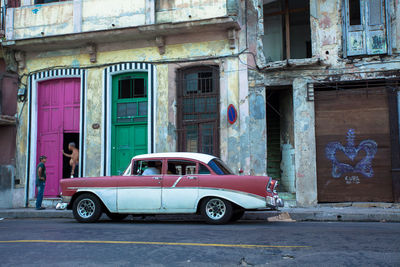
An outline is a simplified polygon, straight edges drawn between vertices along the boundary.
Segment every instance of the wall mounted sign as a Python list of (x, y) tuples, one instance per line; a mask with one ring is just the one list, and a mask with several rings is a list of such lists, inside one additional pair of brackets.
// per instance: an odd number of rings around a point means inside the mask
[(237, 118), (237, 111), (234, 106), (233, 104), (230, 104), (227, 109), (227, 117), (228, 121), (230, 124), (234, 124), (236, 122)]

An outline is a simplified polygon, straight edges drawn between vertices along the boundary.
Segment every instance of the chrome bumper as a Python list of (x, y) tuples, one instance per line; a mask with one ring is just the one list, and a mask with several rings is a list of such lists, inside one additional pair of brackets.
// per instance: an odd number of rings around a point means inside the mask
[(266, 205), (267, 207), (275, 209), (279, 207), (284, 207), (284, 201), (280, 198), (277, 196), (272, 197), (268, 196), (266, 198)]

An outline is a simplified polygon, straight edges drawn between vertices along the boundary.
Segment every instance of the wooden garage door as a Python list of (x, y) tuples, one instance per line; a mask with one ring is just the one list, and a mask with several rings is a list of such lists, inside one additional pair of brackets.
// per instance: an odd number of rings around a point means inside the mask
[(366, 202), (393, 202), (391, 167), (390, 134), (388, 100), (386, 89), (382, 88), (332, 90), (315, 92), (316, 135), (317, 153), (317, 168), (318, 198), (319, 202), (345, 202), (349, 201)]

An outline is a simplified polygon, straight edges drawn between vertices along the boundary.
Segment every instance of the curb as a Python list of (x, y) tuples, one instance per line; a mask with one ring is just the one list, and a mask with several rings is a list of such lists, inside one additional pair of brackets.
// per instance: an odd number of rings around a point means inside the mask
[[(351, 210), (341, 209), (328, 209), (324, 210), (308, 209), (307, 210), (301, 209), (300, 210), (294, 209), (278, 211), (249, 211), (244, 214), (242, 220), (253, 221), (284, 222), (297, 222), (307, 221), (326, 222), (400, 222), (400, 210), (398, 209), (393, 210), (387, 209), (374, 209), (370, 208), (367, 210), (362, 212), (356, 209)], [(51, 209), (39, 211), (32, 209), (13, 209), (9, 210), (0, 210), (0, 218), (13, 219), (64, 218), (73, 219), (72, 211), (68, 210), (56, 210)], [(145, 217), (138, 215), (133, 217), (135, 220), (154, 221), (198, 221), (202, 220), (201, 216), (189, 214), (187, 215), (177, 214), (179, 215), (163, 215), (145, 216)], [(104, 214), (102, 218), (107, 218)]]

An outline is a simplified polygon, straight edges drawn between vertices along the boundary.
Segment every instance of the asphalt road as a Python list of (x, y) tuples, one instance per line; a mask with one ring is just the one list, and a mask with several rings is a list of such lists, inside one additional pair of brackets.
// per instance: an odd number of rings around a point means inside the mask
[(208, 266), (263, 265), (286, 266), (292, 265), (309, 266), (400, 266), (400, 223), (360, 223), (338, 222), (334, 223), (308, 222), (299, 223), (285, 222), (240, 221), (233, 224), (219, 226), (207, 225), (201, 222), (190, 222), (127, 220), (118, 223), (104, 220), (94, 224), (81, 224), (72, 219), (5, 219), (0, 221), (0, 266), (169, 266)]

